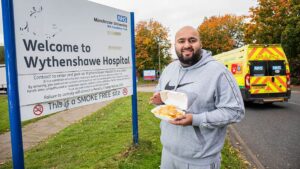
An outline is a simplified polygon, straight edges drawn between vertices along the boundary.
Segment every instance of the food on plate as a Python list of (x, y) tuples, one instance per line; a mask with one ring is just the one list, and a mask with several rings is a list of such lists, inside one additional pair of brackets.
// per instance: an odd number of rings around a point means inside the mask
[(161, 116), (165, 116), (172, 119), (176, 118), (180, 116), (184, 115), (184, 113), (176, 108), (175, 106), (171, 105), (163, 105), (165, 106), (161, 106), (155, 113)]

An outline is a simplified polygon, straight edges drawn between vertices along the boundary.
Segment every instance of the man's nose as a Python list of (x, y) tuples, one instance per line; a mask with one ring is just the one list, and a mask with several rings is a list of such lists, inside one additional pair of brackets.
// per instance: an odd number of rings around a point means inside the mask
[(191, 43), (188, 41), (185, 42), (183, 47), (186, 48), (190, 48), (191, 47)]

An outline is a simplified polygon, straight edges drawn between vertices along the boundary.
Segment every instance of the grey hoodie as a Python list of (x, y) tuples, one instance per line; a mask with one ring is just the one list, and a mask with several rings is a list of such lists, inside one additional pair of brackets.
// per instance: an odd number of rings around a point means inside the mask
[(238, 122), (245, 116), (245, 110), (241, 94), (238, 86), (232, 74), (228, 71), (226, 67), (218, 62), (211, 56), (211, 52), (202, 49), (202, 58), (195, 65), (183, 68), (178, 60), (173, 62), (167, 66), (163, 72), (156, 88), (156, 92), (163, 90), (177, 90), (175, 91), (186, 93), (188, 97), (188, 107), (187, 112), (193, 114), (193, 121), (191, 126), (180, 126), (171, 124), (165, 121), (161, 121), (161, 141), (164, 149), (170, 153), (174, 158), (191, 164), (200, 165), (205, 165), (210, 164), (218, 158), (220, 158), (220, 153), (223, 147), (226, 134), (226, 125), (233, 123)]

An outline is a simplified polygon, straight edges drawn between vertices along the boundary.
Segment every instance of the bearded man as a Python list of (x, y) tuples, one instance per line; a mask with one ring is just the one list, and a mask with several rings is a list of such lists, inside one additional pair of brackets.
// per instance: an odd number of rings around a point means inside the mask
[(178, 59), (167, 66), (162, 73), (155, 92), (149, 100), (154, 104), (159, 105), (164, 104), (161, 99), (159, 92), (163, 90), (171, 90), (184, 93), (188, 96), (188, 107), (186, 114), (171, 121), (161, 121), (160, 127), (161, 129), (161, 140), (163, 147), (161, 161), (161, 169), (220, 169), (221, 163), (221, 151), (223, 147), (226, 134), (226, 129), (228, 124), (239, 122), (245, 116), (245, 108), (239, 88), (233, 76), (224, 65), (218, 62), (211, 56), (211, 52), (203, 49), (201, 43), (199, 34), (196, 29), (190, 26), (185, 26), (176, 33), (175, 40), (175, 48)]

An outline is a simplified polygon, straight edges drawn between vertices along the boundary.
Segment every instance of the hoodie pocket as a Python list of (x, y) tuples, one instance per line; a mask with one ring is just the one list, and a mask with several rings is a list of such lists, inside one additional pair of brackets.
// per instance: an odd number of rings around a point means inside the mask
[(195, 133), (198, 139), (200, 144), (204, 145), (206, 141), (205, 140), (204, 136), (203, 136), (199, 127), (197, 126), (193, 126)]
[(161, 141), (163, 145), (168, 151), (177, 156), (182, 157), (188, 158), (192, 158), (201, 152), (202, 152), (204, 140), (199, 139), (197, 135), (193, 126), (178, 126), (170, 124), (166, 122), (163, 122), (161, 126)]

